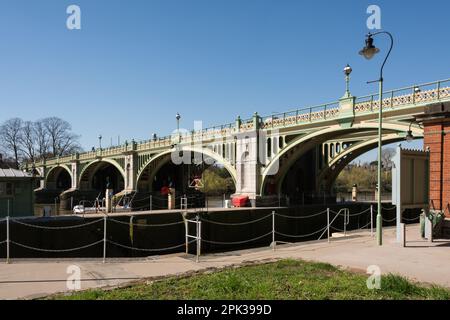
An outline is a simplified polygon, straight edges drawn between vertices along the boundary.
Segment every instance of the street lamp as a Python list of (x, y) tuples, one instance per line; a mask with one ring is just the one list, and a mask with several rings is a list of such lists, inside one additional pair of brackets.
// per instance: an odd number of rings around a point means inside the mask
[(377, 179), (378, 183), (377, 206), (376, 228), (377, 240), (378, 245), (382, 245), (382, 217), (381, 194), (381, 178), (382, 172), (381, 168), (382, 146), (382, 125), (383, 81), (383, 70), (387, 60), (392, 50), (394, 41), (393, 42), (393, 37), (389, 32), (385, 31), (379, 31), (379, 32), (367, 34), (364, 48), (358, 53), (363, 56), (369, 60), (376, 54), (381, 51), (373, 45), (373, 37), (377, 35), (384, 34), (389, 36), (390, 40), (390, 47), (388, 52), (384, 60), (380, 70), (380, 76), (378, 80), (367, 82), (370, 83), (379, 82), (379, 95), (378, 136), (378, 166)]
[(347, 64), (343, 71), (346, 77), (346, 96), (348, 96), (350, 95), (349, 86), (350, 74), (352, 73), (352, 69), (349, 64)]
[(409, 129), (408, 129), (406, 137), (406, 141), (409, 142), (413, 141), (414, 137), (412, 133), (411, 126), (414, 121), (414, 119), (409, 125)]
[(99, 141), (99, 148), (101, 151), (102, 147), (101, 144), (102, 136), (103, 135), (99, 135), (98, 137)]
[(177, 112), (176, 116), (177, 124), (177, 129), (178, 139), (180, 143), (181, 137), (179, 131), (179, 125), (180, 119), (181, 117), (179, 113)]

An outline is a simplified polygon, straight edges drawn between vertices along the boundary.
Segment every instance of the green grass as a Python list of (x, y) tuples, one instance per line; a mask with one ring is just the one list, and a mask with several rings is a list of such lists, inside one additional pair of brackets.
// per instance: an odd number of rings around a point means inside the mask
[(435, 286), (426, 286), (412, 282), (400, 276), (391, 274), (382, 276), (380, 290), (367, 290), (366, 282), (368, 275), (341, 270), (329, 264), (308, 262), (297, 260), (282, 260), (277, 262), (224, 269), (218, 272), (198, 274), (184, 278), (172, 277), (152, 282), (133, 285), (128, 287), (109, 290), (96, 289), (78, 292), (70, 295), (61, 295), (49, 297), (49, 299), (190, 299), (198, 300), (203, 299), (302, 299), (308, 300), (327, 299), (450, 299), (450, 290)]

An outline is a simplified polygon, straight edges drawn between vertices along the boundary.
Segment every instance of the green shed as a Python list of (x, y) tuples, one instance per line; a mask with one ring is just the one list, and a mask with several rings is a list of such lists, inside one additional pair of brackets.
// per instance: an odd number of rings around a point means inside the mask
[(30, 174), (19, 170), (11, 169), (0, 169), (0, 218), (8, 216), (16, 217), (23, 216), (34, 216), (34, 193), (33, 191), (35, 178)]

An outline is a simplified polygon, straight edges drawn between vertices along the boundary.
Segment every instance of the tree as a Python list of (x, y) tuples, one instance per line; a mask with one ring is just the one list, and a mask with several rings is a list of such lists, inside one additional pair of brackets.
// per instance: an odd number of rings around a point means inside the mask
[(27, 158), (33, 162), (36, 160), (36, 139), (35, 128), (34, 123), (30, 121), (25, 121), (21, 129), (22, 133), (20, 137), (19, 143), (24, 154), (26, 158)]
[(22, 139), (22, 127), (23, 121), (19, 118), (13, 118), (4, 122), (0, 129), (0, 139), (1, 143), (8, 153), (13, 155), (14, 163), (15, 167), (17, 168), (19, 167), (20, 155), (21, 151), (20, 147), (20, 143)]
[(61, 156), (79, 151), (81, 149), (78, 142), (79, 136), (71, 132), (71, 125), (66, 121), (56, 117), (51, 117), (42, 120), (44, 127), (48, 134), (49, 138), (50, 152), (53, 157)]
[(45, 127), (44, 122), (43, 120), (39, 120), (35, 122), (34, 123), (34, 129), (36, 148), (35, 146), (36, 152), (40, 158), (46, 159), (49, 154), (49, 144), (50, 142), (49, 135)]
[(387, 169), (392, 167), (392, 159), (395, 155), (396, 154), (396, 150), (393, 148), (384, 148), (382, 151), (381, 162), (382, 160), (382, 167)]

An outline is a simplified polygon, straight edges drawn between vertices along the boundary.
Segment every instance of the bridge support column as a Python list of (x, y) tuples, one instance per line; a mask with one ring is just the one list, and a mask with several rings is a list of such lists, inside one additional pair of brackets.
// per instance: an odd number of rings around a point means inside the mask
[(137, 156), (136, 152), (132, 151), (125, 153), (125, 180), (124, 178), (125, 187), (124, 189), (128, 192), (132, 192), (136, 190), (137, 178)]
[(77, 161), (73, 161), (71, 164), (71, 188), (72, 190), (76, 190), (79, 189), (79, 162)]
[(254, 119), (254, 130), (250, 132), (242, 132), (237, 135), (236, 146), (236, 166), (237, 172), (236, 191), (236, 195), (246, 195), (249, 197), (252, 207), (256, 206), (257, 199), (259, 196), (260, 181), (261, 179), (260, 164), (258, 160), (259, 150), (258, 135), (259, 123), (260, 117), (255, 112)]

